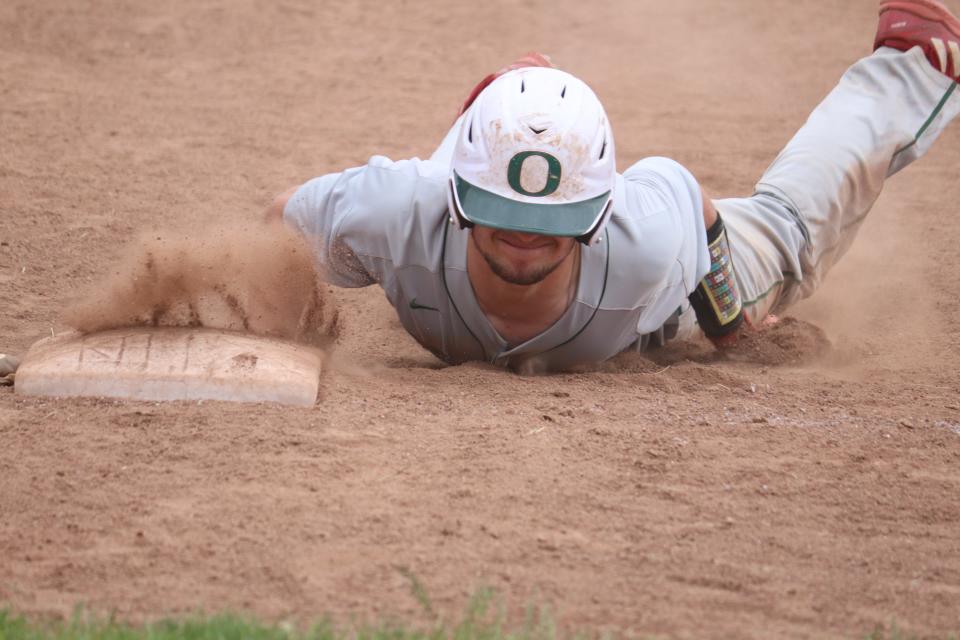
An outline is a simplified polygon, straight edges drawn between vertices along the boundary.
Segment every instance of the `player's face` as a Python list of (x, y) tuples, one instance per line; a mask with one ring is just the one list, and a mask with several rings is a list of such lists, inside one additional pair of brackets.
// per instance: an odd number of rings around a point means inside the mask
[(570, 256), (577, 242), (575, 238), (549, 236), (501, 230), (476, 225), (470, 233), (476, 248), (492, 271), (500, 278), (508, 283), (520, 285), (531, 285), (542, 281)]

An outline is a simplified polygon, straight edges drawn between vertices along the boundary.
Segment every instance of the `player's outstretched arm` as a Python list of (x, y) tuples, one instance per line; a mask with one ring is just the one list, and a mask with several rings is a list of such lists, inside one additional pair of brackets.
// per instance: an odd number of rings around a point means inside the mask
[[(325, 279), (335, 285), (345, 287), (361, 287), (373, 284), (376, 280), (359, 261), (350, 247), (338, 239), (335, 230), (338, 217), (342, 222), (342, 213), (331, 198), (316, 198), (305, 214), (301, 202), (299, 214), (287, 215), (288, 204), (304, 185), (295, 185), (278, 194), (264, 211), (264, 222), (269, 228), (268, 232), (292, 230), (304, 235), (310, 244)], [(334, 185), (339, 175), (331, 174), (320, 181)], [(333, 239), (337, 250), (332, 252), (329, 239)]]
[(740, 327), (744, 320), (740, 295), (736, 281), (726, 235), (726, 231), (712, 200), (701, 187), (703, 202), (703, 215), (707, 237), (707, 244), (711, 262), (709, 271), (689, 298), (697, 318), (698, 323), (706, 336), (719, 348), (731, 346), (736, 342)]
[(296, 187), (288, 189), (276, 197), (264, 213), (271, 225), (289, 227), (307, 238), (328, 283), (340, 287), (362, 287), (384, 282), (392, 272), (395, 256), (407, 255), (414, 242), (409, 238), (419, 238), (425, 234), (424, 226), (442, 228), (447, 205), (446, 190), (448, 185), (446, 167), (441, 171), (432, 163), (415, 159), (394, 161), (382, 156), (374, 156), (364, 165), (315, 177)]
[(283, 213), (287, 202), (301, 185), (296, 185), (277, 195), (265, 211), (264, 218), (267, 223), (282, 223), (283, 219)]
[(706, 229), (710, 229), (716, 222), (718, 218), (718, 213), (713, 203), (712, 199), (701, 186), (701, 192), (703, 204), (703, 216)]

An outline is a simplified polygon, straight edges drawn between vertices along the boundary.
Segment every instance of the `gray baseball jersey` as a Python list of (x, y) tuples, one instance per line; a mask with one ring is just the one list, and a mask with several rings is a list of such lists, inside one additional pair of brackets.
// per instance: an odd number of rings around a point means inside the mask
[(285, 221), (310, 238), (331, 284), (352, 288), (379, 283), (409, 334), (436, 356), (450, 363), (480, 360), (524, 371), (559, 370), (607, 359), (627, 349), (658, 344), (692, 323), (687, 297), (709, 268), (700, 188), (690, 173), (679, 164), (665, 158), (647, 158), (616, 177), (613, 214), (599, 243), (583, 247), (576, 298), (561, 318), (544, 332), (521, 344), (510, 345), (493, 329), (476, 300), (467, 274), (466, 255), (469, 232), (451, 223), (447, 203), (449, 164), (415, 159), (395, 162), (377, 155), (365, 166), (309, 180), (289, 199), (284, 212)]
[[(474, 297), (465, 266), (468, 233), (448, 223), (446, 192), (452, 138), (449, 134), (431, 160), (392, 161), (376, 156), (367, 166), (310, 180), (286, 204), (285, 219), (309, 237), (332, 282), (345, 287), (380, 283), (406, 329), (424, 346), (448, 362), (483, 360), (524, 370), (556, 370), (606, 359), (626, 349), (652, 346), (694, 327), (686, 298), (709, 268), (700, 190), (692, 176), (677, 163), (660, 157), (642, 160), (616, 179), (613, 213), (601, 244), (584, 247), (576, 301), (550, 329), (520, 345), (508, 345), (490, 325)], [(745, 312), (754, 323), (813, 292), (830, 268), (848, 248), (887, 178), (922, 156), (960, 111), (960, 93), (955, 82), (931, 66), (918, 46), (905, 53), (884, 47), (853, 65), (763, 175), (752, 196), (714, 201), (725, 223)]]

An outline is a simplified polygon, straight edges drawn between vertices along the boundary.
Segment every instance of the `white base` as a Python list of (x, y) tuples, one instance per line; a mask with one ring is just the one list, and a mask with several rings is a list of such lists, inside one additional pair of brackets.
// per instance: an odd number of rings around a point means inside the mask
[(19, 394), (42, 396), (95, 396), (158, 401), (209, 399), (242, 402), (272, 402), (309, 407), (316, 402), (323, 356), (317, 349), (280, 340), (210, 329), (149, 327), (114, 330), (84, 335), (71, 333), (39, 341), (31, 347), (16, 373), (15, 390)]

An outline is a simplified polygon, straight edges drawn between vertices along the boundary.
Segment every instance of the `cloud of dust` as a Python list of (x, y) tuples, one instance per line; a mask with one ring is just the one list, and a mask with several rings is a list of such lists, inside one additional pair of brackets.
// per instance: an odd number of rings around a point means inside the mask
[(279, 224), (252, 223), (244, 225), (219, 225), (188, 231), (169, 231), (145, 233), (128, 247), (108, 276), (93, 285), (63, 314), (65, 323), (84, 333), (129, 326), (203, 327), (240, 331), (292, 340), (318, 346), (328, 346), (338, 334), (338, 313), (333, 301), (327, 296), (310, 247), (299, 234)]
[(880, 205), (872, 212), (849, 253), (831, 270), (824, 283), (812, 296), (786, 312), (819, 325), (830, 335), (837, 348), (847, 356), (839, 364), (845, 364), (859, 359), (858, 355), (883, 355), (902, 367), (925, 363), (937, 348), (941, 317), (936, 307), (938, 293), (925, 273), (935, 259), (931, 254), (929, 242), (915, 226), (908, 225), (898, 207)]

